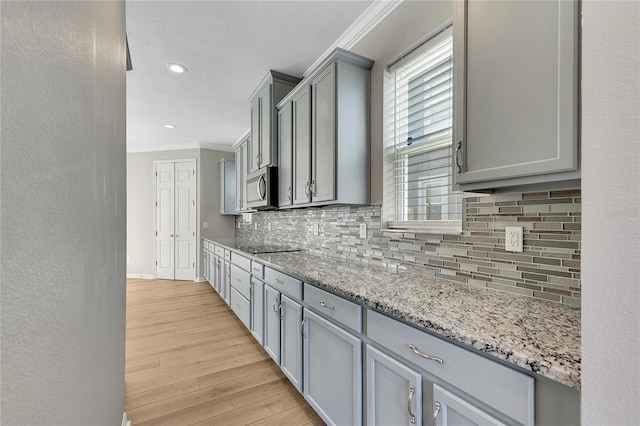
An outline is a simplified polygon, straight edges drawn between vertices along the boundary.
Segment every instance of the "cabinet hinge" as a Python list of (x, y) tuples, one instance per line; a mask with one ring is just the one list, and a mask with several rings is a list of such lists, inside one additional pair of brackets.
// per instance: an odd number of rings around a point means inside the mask
[(193, 175), (195, 175), (195, 170), (193, 170)]
[(195, 267), (195, 263), (193, 263), (193, 267)]
[(158, 261), (156, 259), (155, 265), (156, 263), (156, 267), (158, 265)]
[(195, 236), (195, 230), (193, 233), (193, 236)]
[(155, 174), (156, 178), (158, 176), (158, 172), (156, 170)]
[(158, 234), (157, 230), (155, 233), (156, 237)]
[(158, 202), (156, 200), (155, 205), (156, 206), (158, 206)]

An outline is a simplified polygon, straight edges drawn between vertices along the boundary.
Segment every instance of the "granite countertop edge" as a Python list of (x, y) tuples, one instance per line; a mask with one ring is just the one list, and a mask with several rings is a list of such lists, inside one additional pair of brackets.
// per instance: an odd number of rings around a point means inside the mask
[[(509, 338), (517, 340), (513, 346), (498, 339), (486, 339), (485, 333), (477, 332), (474, 327), (455, 327), (450, 325), (444, 316), (417, 314), (411, 307), (403, 305), (402, 301), (396, 301), (368, 295), (366, 289), (361, 287), (356, 291), (323, 280), (300, 271), (292, 262), (286, 264), (288, 259), (301, 259), (304, 264), (337, 263), (346, 267), (383, 274), (387, 273), (413, 279), (423, 285), (444, 285), (462, 289), (472, 288), (474, 292), (486, 292), (500, 301), (517, 301), (519, 307), (523, 303), (537, 307), (579, 316), (579, 310), (565, 307), (550, 302), (540, 301), (528, 297), (490, 289), (481, 289), (460, 282), (406, 272), (390, 270), (381, 267), (324, 257), (303, 251), (284, 253), (253, 254), (240, 249), (233, 239), (207, 239), (228, 249), (302, 281), (408, 323), (416, 327), (454, 342), (464, 347), (504, 361), (577, 390), (581, 390), (579, 341), (577, 351), (568, 351), (571, 355), (568, 360), (550, 355), (540, 353), (541, 344), (528, 338), (526, 342), (517, 341), (520, 337), (515, 333)], [(362, 281), (362, 278), (354, 275), (351, 280)], [(342, 272), (341, 277), (349, 277)]]

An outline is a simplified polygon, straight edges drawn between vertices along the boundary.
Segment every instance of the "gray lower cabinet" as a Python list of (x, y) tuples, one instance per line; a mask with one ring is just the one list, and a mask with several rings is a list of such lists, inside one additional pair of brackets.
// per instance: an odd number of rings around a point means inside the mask
[(230, 305), (231, 281), (231, 263), (227, 261), (221, 261), (222, 267), (221, 276), (222, 274), (221, 280), (220, 278), (221, 283), (222, 291), (223, 298), (228, 305)]
[(280, 292), (265, 284), (264, 287), (264, 336), (263, 345), (266, 351), (273, 359), (276, 363), (280, 364)]
[(434, 413), (434, 426), (505, 426), (506, 424), (498, 420), (459, 396), (437, 385), (433, 385)]
[(579, 1), (548, 1), (486, 2), (456, 1), (454, 7), (454, 136), (455, 152), (453, 176), (460, 190), (490, 189), (508, 186), (546, 183), (579, 179), (579, 75)]
[(218, 264), (219, 260), (217, 256), (216, 257), (211, 250), (209, 253), (209, 276), (208, 280), (211, 286), (219, 293), (218, 284)]
[(202, 264), (203, 276), (208, 282), (209, 274), (209, 258), (208, 243), (204, 243), (202, 247)]
[(250, 331), (258, 343), (263, 345), (264, 339), (264, 283), (256, 278), (252, 278), (251, 283), (251, 297), (250, 301), (251, 307), (251, 322)]
[(347, 332), (305, 308), (304, 313), (303, 366), (303, 396), (328, 425), (360, 425), (362, 421), (362, 366), (361, 339)]
[(298, 391), (302, 392), (302, 306), (285, 295), (281, 295), (280, 304), (281, 315), (280, 326), (280, 339), (281, 343), (280, 358), (280, 365), (284, 373), (289, 379)]
[(232, 310), (245, 326), (245, 327), (249, 328), (250, 326), (251, 310), (250, 312), (250, 301), (245, 298), (233, 285), (230, 289), (230, 306)]
[(366, 402), (367, 424), (384, 426), (389, 425), (422, 425), (422, 374), (395, 360), (368, 344), (366, 350)]

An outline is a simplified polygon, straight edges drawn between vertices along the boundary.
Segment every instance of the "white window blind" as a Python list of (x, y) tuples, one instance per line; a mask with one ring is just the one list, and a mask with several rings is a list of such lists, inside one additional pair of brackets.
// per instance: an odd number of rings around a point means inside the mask
[(388, 223), (388, 227), (422, 227), (460, 229), (462, 216), (462, 193), (452, 191), (452, 115), (453, 107), (452, 40), (451, 30), (447, 29), (389, 68), (390, 75), (386, 119), (387, 136), (386, 147), (386, 159), (393, 183), (386, 189), (392, 193), (385, 195), (395, 206), (393, 217)]

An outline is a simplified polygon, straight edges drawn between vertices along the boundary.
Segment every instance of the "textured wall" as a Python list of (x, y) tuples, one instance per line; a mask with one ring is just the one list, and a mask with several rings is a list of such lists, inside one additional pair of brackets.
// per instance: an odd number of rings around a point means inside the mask
[(584, 199), (583, 277), (584, 299), (582, 314), (583, 341), (582, 423), (586, 425), (640, 425), (640, 231), (640, 2), (600, 2), (584, 1), (583, 6), (582, 105), (582, 179)]
[[(196, 242), (203, 238), (234, 236), (234, 217), (220, 215), (219, 175), (218, 162), (222, 157), (234, 158), (234, 153), (203, 149), (180, 150), (137, 153), (127, 154), (127, 221), (128, 225), (127, 242), (127, 255), (131, 259), (127, 266), (127, 274), (151, 276), (155, 275), (155, 232), (154, 189), (154, 162), (164, 160), (196, 159), (197, 175), (196, 183), (199, 200), (199, 207), (197, 211), (198, 232)], [(198, 244), (196, 253), (197, 271), (201, 270), (201, 244)], [(202, 229), (202, 221), (209, 222), (209, 229)]]
[[(504, 194), (469, 198), (465, 200), (465, 231), (460, 235), (448, 235), (393, 231), (381, 229), (380, 206), (354, 207), (335, 207), (256, 213), (251, 224), (243, 224), (236, 232), (237, 237), (248, 240), (282, 243), (302, 247), (316, 254), (406, 270), (425, 275), (432, 275), (472, 284), (521, 294), (574, 306), (580, 306), (580, 251), (581, 207), (579, 190)], [(511, 253), (504, 250), (504, 226), (522, 226), (524, 230), (524, 253)], [(359, 239), (359, 226), (365, 222), (370, 231), (367, 239)], [(313, 223), (319, 223), (319, 236), (313, 234)], [(273, 231), (267, 231), (270, 222)]]
[(1, 371), (1, 424), (6, 425), (119, 425), (123, 414), (125, 329), (125, 107), (125, 2), (2, 2), (1, 6), (2, 23), (1, 44), (2, 127), (1, 172), (1, 326), (2, 338)]

